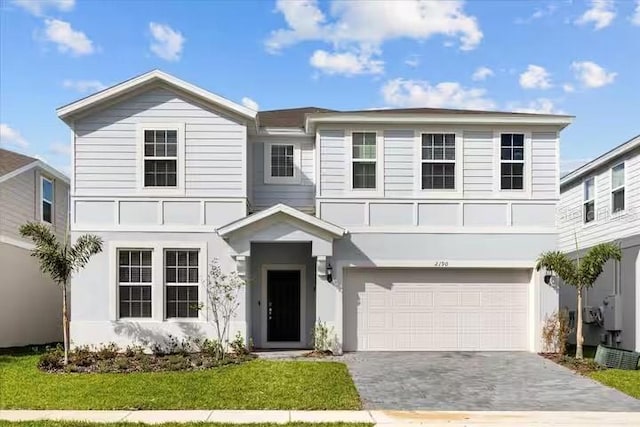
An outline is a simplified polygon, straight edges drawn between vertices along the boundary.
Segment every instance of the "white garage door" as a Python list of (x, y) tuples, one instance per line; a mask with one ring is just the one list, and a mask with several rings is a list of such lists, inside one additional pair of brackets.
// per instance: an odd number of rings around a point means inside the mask
[(345, 270), (344, 291), (344, 348), (348, 351), (504, 351), (528, 349), (528, 324), (530, 270), (442, 269), (384, 269), (380, 268), (366, 269), (351, 268)]

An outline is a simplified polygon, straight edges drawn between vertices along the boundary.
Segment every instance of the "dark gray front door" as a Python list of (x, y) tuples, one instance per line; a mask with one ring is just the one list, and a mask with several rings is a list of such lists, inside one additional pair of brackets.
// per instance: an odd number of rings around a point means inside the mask
[(301, 279), (299, 270), (269, 270), (267, 273), (267, 341), (272, 342), (300, 342), (300, 291)]

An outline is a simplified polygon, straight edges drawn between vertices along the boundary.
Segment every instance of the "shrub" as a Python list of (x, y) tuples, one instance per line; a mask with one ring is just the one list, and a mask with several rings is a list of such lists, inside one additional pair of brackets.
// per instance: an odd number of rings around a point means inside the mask
[(570, 324), (568, 310), (563, 309), (553, 313), (551, 316), (547, 316), (544, 323), (542, 331), (542, 336), (544, 344), (543, 352), (566, 354), (567, 348), (568, 338), (572, 330)]
[(233, 341), (230, 342), (230, 346), (233, 352), (238, 356), (242, 356), (246, 355), (250, 353), (248, 349), (245, 345), (245, 343), (244, 339), (239, 331), (238, 331), (233, 340)]
[(335, 340), (331, 335), (335, 335), (333, 328), (328, 327), (325, 322), (317, 322), (313, 330), (314, 351), (319, 353), (332, 352), (332, 350)]
[(64, 350), (62, 346), (58, 345), (52, 349), (48, 347), (44, 353), (40, 357), (38, 363), (38, 368), (45, 370), (56, 370), (61, 369), (64, 365)]
[(111, 343), (98, 347), (95, 353), (97, 358), (101, 360), (107, 360), (116, 358), (120, 351), (119, 347), (114, 343)]

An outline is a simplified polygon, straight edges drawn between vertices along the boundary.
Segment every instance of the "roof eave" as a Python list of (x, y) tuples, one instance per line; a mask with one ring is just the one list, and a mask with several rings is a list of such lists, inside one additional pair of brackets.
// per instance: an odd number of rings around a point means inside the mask
[(315, 124), (332, 123), (386, 123), (413, 124), (417, 123), (424, 124), (489, 124), (512, 125), (543, 125), (556, 126), (561, 130), (573, 122), (574, 116), (560, 115), (513, 115), (509, 114), (499, 115), (466, 114), (462, 113), (450, 114), (417, 114), (413, 113), (407, 114), (362, 113), (354, 114), (345, 113), (341, 114), (333, 114), (321, 113), (307, 115), (305, 122), (305, 128), (307, 132), (311, 132)]
[(164, 83), (179, 89), (187, 93), (207, 101), (218, 106), (226, 109), (242, 117), (255, 121), (257, 116), (257, 111), (248, 108), (233, 102), (199, 87), (158, 70), (154, 70), (110, 87), (106, 89), (66, 105), (59, 107), (56, 111), (59, 118), (66, 122), (70, 121), (77, 115), (87, 110), (142, 86), (156, 82)]

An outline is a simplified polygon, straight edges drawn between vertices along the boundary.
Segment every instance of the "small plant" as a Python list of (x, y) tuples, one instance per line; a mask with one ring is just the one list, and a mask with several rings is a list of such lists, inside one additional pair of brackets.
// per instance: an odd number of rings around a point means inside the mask
[(318, 321), (313, 329), (314, 351), (316, 353), (333, 354), (332, 350), (334, 342), (332, 335), (334, 335), (334, 331), (333, 327), (329, 328), (325, 322)]
[(61, 369), (64, 365), (63, 361), (64, 357), (64, 350), (61, 345), (57, 345), (54, 349), (49, 348), (39, 357), (38, 367), (43, 370), (56, 370)]
[(244, 339), (239, 331), (238, 331), (233, 341), (230, 342), (230, 346), (234, 354), (240, 356), (246, 355), (250, 353), (250, 352), (246, 346), (245, 347), (245, 343)]
[(224, 348), (219, 341), (206, 338), (200, 344), (199, 351), (215, 360), (221, 360), (224, 352)]
[(567, 309), (563, 309), (555, 312), (546, 318), (542, 331), (542, 336), (544, 344), (544, 352), (566, 354), (567, 350), (568, 337), (573, 330), (570, 325), (569, 315)]
[(117, 344), (112, 342), (102, 346), (98, 347), (96, 351), (96, 355), (98, 359), (105, 360), (113, 359), (119, 354), (120, 350)]

